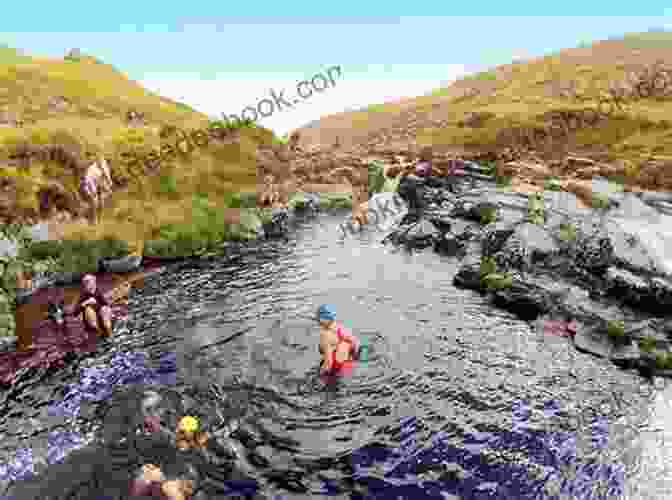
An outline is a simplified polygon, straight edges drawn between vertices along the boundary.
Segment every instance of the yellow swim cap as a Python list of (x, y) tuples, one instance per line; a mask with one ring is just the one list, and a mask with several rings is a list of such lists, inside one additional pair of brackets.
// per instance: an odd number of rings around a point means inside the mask
[(180, 420), (179, 427), (182, 430), (188, 432), (197, 432), (199, 425), (198, 418), (191, 416), (185, 416)]

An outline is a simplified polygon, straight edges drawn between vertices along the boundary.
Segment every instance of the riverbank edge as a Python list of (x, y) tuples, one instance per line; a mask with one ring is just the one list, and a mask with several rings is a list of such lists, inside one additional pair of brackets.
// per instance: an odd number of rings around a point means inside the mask
[[(292, 196), (287, 206), (276, 209), (242, 209), (246, 214), (246, 222), (241, 223), (234, 234), (237, 238), (216, 242), (217, 247), (216, 251), (198, 251), (175, 255), (164, 255), (152, 253), (152, 248), (171, 248), (175, 242), (168, 240), (148, 240), (144, 245), (144, 250), (140, 259), (135, 259), (135, 264), (129, 272), (143, 271), (151, 262), (154, 266), (194, 260), (201, 260), (225, 256), (232, 246), (245, 246), (274, 236), (273, 232), (266, 230), (267, 225), (273, 223), (273, 214), (282, 213), (291, 219), (306, 211), (344, 209), (352, 207), (352, 192), (321, 193), (299, 192)], [(86, 271), (77, 271), (52, 269), (35, 273), (29, 288), (23, 288), (19, 274), (26, 271), (26, 263), (19, 260), (17, 251), (16, 256), (0, 255), (0, 350), (4, 350), (17, 343), (15, 310), (19, 305), (27, 303), (37, 291), (47, 287), (68, 287), (76, 283)], [(106, 271), (102, 258), (98, 261), (98, 270)], [(260, 211), (268, 210), (266, 221)]]

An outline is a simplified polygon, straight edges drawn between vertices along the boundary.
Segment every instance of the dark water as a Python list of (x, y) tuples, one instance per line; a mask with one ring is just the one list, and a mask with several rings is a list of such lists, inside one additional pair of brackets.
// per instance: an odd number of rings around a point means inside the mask
[[(58, 458), (40, 459), (49, 448), (57, 455), (56, 432), (71, 439), (65, 448), (81, 446), (111, 431), (100, 409), (106, 402), (77, 402), (88, 409), (75, 418), (54, 417), (49, 409), (63, 401), (63, 386), (80, 383), (81, 370), (89, 366), (87, 384), (105, 386), (104, 369), (128, 381), (138, 361), (120, 361), (122, 353), (146, 353), (147, 365), (155, 368), (174, 354), (178, 373), (153, 379), (193, 401), (189, 413), (199, 415), (210, 432), (234, 431), (226, 440), (236, 459), (237, 483), (223, 483), (227, 478), (212, 465), (200, 478), (219, 477), (219, 486), (204, 487), (197, 498), (221, 498), (254, 490), (263, 497), (321, 498), (564, 498), (663, 498), (669, 494), (670, 461), (664, 439), (670, 427), (667, 404), (671, 392), (662, 384), (657, 387), (604, 361), (576, 352), (569, 340), (548, 334), (488, 305), (486, 298), (451, 285), (460, 262), (428, 252), (412, 255), (380, 245), (383, 233), (369, 233), (343, 240), (337, 227), (343, 216), (328, 215), (302, 223), (287, 241), (265, 242), (233, 259), (221, 259), (196, 266), (183, 264), (147, 280), (144, 288), (131, 295), (130, 317), (113, 342), (113, 349), (73, 363), (67, 368), (2, 396), (0, 434), (5, 477), (19, 475), (17, 461), (56, 462)], [(370, 358), (336, 385), (325, 385), (316, 378), (318, 331), (311, 318), (320, 302), (334, 304), (340, 321), (371, 344)], [(92, 483), (92, 473), (81, 468), (70, 481), (69, 491), (88, 490), (69, 498), (122, 498), (118, 492), (101, 493)], [(131, 470), (143, 461), (137, 458), (118, 461)], [(30, 497), (17, 486), (9, 493), (22, 498)], [(209, 390), (213, 383), (222, 390), (219, 397)], [(58, 495), (53, 485), (48, 493)]]

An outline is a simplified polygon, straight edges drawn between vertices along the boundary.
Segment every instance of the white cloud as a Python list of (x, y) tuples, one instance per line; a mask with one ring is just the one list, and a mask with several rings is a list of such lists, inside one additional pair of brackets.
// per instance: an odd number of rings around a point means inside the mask
[[(435, 88), (445, 85), (447, 80), (453, 80), (465, 72), (462, 66), (455, 65), (441, 67), (441, 77), (435, 80), (427, 79), (404, 80), (394, 79), (348, 79), (347, 76), (335, 82), (335, 86), (328, 88), (321, 93), (314, 92), (309, 98), (300, 101), (292, 108), (281, 111), (275, 109), (273, 114), (266, 118), (259, 118), (260, 124), (282, 134), (323, 116), (351, 109), (357, 109), (376, 103), (423, 95)], [(256, 106), (261, 99), (271, 98), (271, 89), (278, 93), (284, 89), (284, 97), (290, 102), (299, 97), (296, 92), (296, 80), (287, 80), (257, 79), (239, 80), (223, 77), (211, 80), (200, 79), (197, 75), (178, 74), (180, 75), (154, 75), (140, 81), (145, 87), (167, 97), (186, 103), (201, 111), (211, 115), (238, 114), (247, 106)]]

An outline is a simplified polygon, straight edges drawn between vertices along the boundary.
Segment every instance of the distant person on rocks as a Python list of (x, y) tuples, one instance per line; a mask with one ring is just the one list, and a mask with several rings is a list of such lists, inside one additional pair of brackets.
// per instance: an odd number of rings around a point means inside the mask
[(431, 148), (423, 148), (421, 151), (420, 156), (415, 166), (415, 175), (422, 178), (428, 177), (432, 175), (432, 168), (433, 154)]
[(91, 224), (96, 224), (99, 220), (100, 213), (104, 201), (111, 194), (113, 185), (108, 164), (102, 154), (97, 161), (93, 163), (87, 168), (82, 177), (80, 183), (80, 191), (85, 201), (89, 207), (89, 219)]
[(317, 317), (320, 327), (320, 334), (319, 349), (321, 357), (320, 372), (320, 376), (338, 376), (347, 373), (352, 367), (353, 361), (358, 360), (360, 343), (358, 339), (337, 322), (334, 308), (328, 305), (322, 305), (318, 308)]
[(290, 151), (295, 152), (299, 151), (300, 149), (299, 143), (300, 139), (300, 134), (297, 130), (290, 135), (288, 143)]

